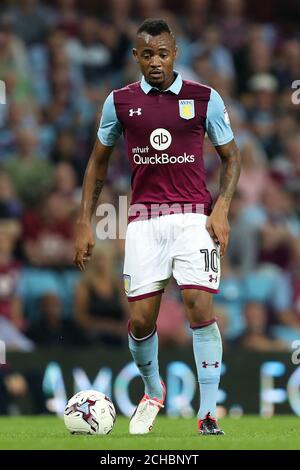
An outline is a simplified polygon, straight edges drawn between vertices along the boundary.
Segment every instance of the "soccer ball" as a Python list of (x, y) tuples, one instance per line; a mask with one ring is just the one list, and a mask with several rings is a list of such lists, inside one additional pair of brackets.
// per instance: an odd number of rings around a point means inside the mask
[(68, 430), (73, 434), (97, 434), (104, 435), (110, 433), (113, 427), (116, 417), (116, 412), (112, 401), (104, 394), (98, 391), (92, 390), (88, 390), (86, 391), (82, 391), (74, 395), (68, 402), (65, 408), (64, 415), (64, 422)]

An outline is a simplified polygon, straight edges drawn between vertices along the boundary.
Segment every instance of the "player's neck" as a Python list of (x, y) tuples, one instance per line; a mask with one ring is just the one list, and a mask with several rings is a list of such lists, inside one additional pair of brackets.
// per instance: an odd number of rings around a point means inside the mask
[(160, 91), (164, 91), (168, 89), (174, 82), (175, 81), (177, 76), (176, 75), (174, 71), (173, 73), (165, 82), (160, 85), (156, 85), (155, 88), (159, 89)]

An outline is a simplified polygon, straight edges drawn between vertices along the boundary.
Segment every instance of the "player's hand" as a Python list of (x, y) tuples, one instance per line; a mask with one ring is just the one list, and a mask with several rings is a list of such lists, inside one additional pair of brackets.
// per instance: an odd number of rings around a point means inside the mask
[(76, 266), (81, 270), (79, 271), (84, 271), (86, 263), (91, 259), (92, 252), (95, 242), (93, 232), (90, 223), (81, 222), (77, 222), (75, 228), (75, 249), (74, 262)]
[(220, 256), (223, 257), (225, 253), (228, 244), (230, 228), (227, 216), (227, 214), (222, 211), (218, 210), (213, 210), (211, 214), (207, 220), (206, 227), (210, 235), (216, 244), (220, 245)]

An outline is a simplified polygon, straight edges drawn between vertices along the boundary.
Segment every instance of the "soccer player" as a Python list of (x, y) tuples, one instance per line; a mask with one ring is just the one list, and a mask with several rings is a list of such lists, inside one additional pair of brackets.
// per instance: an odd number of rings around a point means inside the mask
[[(132, 170), (132, 197), (125, 245), (124, 284), (130, 307), (130, 319), (128, 333), (129, 348), (145, 385), (145, 393), (130, 421), (129, 430), (130, 434), (145, 434), (151, 430), (157, 414), (164, 404), (166, 391), (159, 374), (156, 322), (164, 287), (173, 274), (181, 291), (187, 317), (193, 333), (193, 346), (201, 397), (198, 419), (198, 433), (205, 435), (224, 434), (216, 421), (216, 404), (222, 360), (222, 343), (213, 308), (213, 294), (217, 292), (220, 279), (220, 260), (226, 249), (229, 233), (228, 212), (240, 172), (240, 154), (236, 146), (225, 106), (219, 94), (208, 86), (184, 80), (173, 68), (177, 52), (175, 39), (167, 23), (160, 19), (146, 19), (138, 30), (133, 55), (140, 67), (143, 76), (140, 82), (133, 83), (110, 93), (104, 104), (98, 135), (85, 174), (80, 215), (76, 225), (75, 263), (82, 271), (90, 258), (95, 243), (90, 222), (105, 180), (110, 155), (118, 138), (123, 133)], [(221, 159), (222, 164), (219, 195), (212, 210), (212, 201), (205, 182), (205, 173), (202, 155), (205, 132), (213, 143)]]

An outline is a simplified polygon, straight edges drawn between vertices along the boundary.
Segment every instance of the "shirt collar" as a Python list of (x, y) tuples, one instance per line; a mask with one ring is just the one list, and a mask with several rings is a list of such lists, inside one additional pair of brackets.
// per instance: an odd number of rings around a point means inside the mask
[[(182, 78), (179, 72), (174, 71), (176, 76), (175, 80), (172, 84), (168, 89), (164, 90), (164, 92), (169, 91), (177, 95), (180, 93), (182, 86), (183, 83)], [(152, 89), (157, 90), (157, 88), (152, 86), (146, 81), (144, 75), (141, 80), (140, 85), (142, 89), (145, 94), (148, 94)]]

